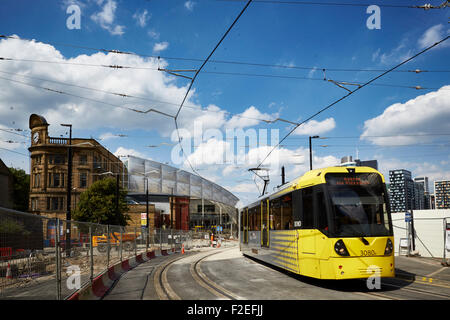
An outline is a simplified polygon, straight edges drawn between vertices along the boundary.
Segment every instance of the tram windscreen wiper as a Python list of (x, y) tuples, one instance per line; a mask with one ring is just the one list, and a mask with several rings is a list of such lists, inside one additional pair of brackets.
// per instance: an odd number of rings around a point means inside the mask
[(365, 245), (369, 245), (369, 244), (368, 240), (364, 238), (364, 235), (360, 232), (356, 232), (355, 230), (355, 232), (359, 238)]

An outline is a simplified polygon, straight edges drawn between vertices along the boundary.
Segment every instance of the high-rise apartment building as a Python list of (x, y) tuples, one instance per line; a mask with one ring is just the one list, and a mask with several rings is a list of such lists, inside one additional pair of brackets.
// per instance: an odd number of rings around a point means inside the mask
[(411, 177), (411, 172), (403, 169), (393, 170), (389, 171), (389, 182), (390, 180), (389, 189), (389, 196), (391, 208), (391, 212), (404, 212), (408, 210), (414, 209), (414, 183)]
[(430, 192), (429, 187), (429, 182), (428, 177), (417, 177), (413, 179), (415, 183), (419, 183), (423, 185), (424, 191), (424, 192), (428, 193)]
[(435, 193), (435, 208), (438, 209), (450, 209), (450, 180), (443, 180), (439, 181), (435, 181), (434, 183)]
[(424, 185), (421, 183), (414, 182), (414, 205), (413, 209), (417, 210), (421, 210), (425, 209), (425, 198)]

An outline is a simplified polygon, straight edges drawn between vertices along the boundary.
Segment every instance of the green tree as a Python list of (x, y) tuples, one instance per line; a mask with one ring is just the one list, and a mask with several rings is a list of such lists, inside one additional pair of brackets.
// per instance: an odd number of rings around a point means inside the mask
[(9, 169), (13, 176), (13, 190), (12, 194), (13, 200), (13, 209), (20, 211), (28, 211), (29, 203), (30, 179), (30, 175), (26, 174), (25, 170), (13, 168), (9, 168)]
[(98, 223), (100, 224), (119, 225), (123, 226), (127, 225), (127, 221), (132, 219), (127, 213), (128, 209), (125, 198), (127, 193), (121, 188), (119, 188), (119, 209), (116, 213), (116, 179), (112, 178), (107, 178), (98, 181), (92, 184), (91, 187), (80, 195), (80, 200), (75, 211), (72, 215), (72, 219), (77, 221)]

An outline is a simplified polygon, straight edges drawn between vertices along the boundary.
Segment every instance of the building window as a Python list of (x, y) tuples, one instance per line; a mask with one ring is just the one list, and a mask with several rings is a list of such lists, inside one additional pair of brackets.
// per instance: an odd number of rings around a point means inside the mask
[(34, 185), (32, 185), (36, 188), (40, 187), (40, 173), (36, 173), (35, 175), (34, 173)]
[(48, 197), (47, 200), (47, 210), (52, 211), (64, 210), (63, 209), (63, 197)]
[(87, 173), (80, 173), (80, 188), (86, 188), (87, 186)]
[(52, 154), (54, 155), (49, 155), (49, 164), (64, 164), (66, 161), (65, 156), (61, 154)]
[(94, 156), (93, 160), (94, 164), (93, 162), (94, 169), (100, 169), (101, 167), (101, 158), (100, 158), (96, 156)]
[(33, 161), (35, 165), (40, 165), (41, 163), (41, 161), (42, 155), (38, 155), (33, 157)]
[(49, 173), (49, 186), (52, 187), (64, 187), (64, 174), (62, 173)]
[(82, 165), (86, 165), (87, 163), (87, 155), (80, 155), (79, 158), (79, 164)]
[(37, 211), (38, 209), (38, 198), (31, 198), (31, 211)]

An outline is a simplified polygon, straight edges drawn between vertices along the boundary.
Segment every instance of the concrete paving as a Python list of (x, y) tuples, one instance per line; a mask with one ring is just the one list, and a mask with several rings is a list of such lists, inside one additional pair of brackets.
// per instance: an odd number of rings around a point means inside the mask
[(396, 275), (401, 278), (412, 279), (410, 280), (427, 278), (427, 282), (431, 278), (432, 280), (445, 281), (450, 283), (450, 267), (443, 266), (441, 263), (443, 259), (438, 259), (419, 257), (396, 256), (395, 259)]
[[(400, 277), (393, 279), (382, 279), (382, 291), (377, 291), (378, 295), (368, 289), (364, 280), (331, 281), (308, 278), (281, 271), (262, 264), (242, 256), (241, 252), (235, 247), (207, 258), (201, 262), (201, 270), (209, 279), (245, 300), (361, 300), (391, 298), (406, 300), (413, 299), (449, 299), (444, 296), (450, 297), (450, 268), (442, 266), (439, 260), (417, 257), (396, 257), (396, 272)], [(109, 300), (159, 300), (154, 284), (154, 273), (157, 267), (181, 256), (178, 254), (173, 256), (156, 258), (140, 265), (122, 276), (104, 299)], [(222, 250), (214, 248), (204, 248), (188, 252), (184, 258), (173, 263), (167, 273), (167, 279), (172, 289), (183, 300), (214, 300), (221, 299), (197, 283), (190, 272), (191, 264), (196, 261), (204, 253)]]

